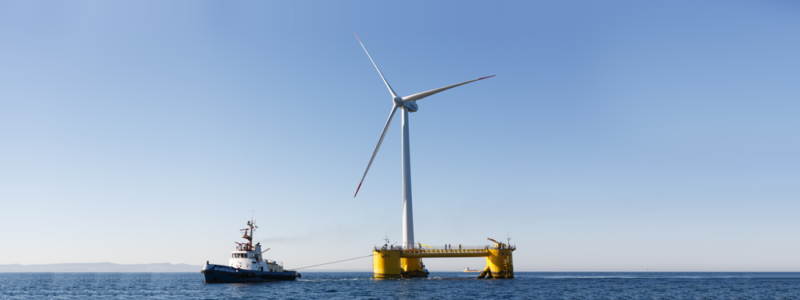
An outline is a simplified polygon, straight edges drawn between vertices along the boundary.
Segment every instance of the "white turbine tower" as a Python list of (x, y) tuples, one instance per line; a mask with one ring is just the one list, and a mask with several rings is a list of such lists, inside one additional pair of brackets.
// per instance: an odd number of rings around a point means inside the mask
[(399, 97), (392, 88), (377, 66), (356, 34), (357, 39), (379, 73), (390, 92), (393, 99), (393, 106), (384, 127), (380, 137), (354, 196), (355, 198), (382, 143), (394, 115), (398, 108), (402, 109), (402, 152), (403, 212), (403, 247), (408, 248), (414, 248), (413, 220), (411, 188), (410, 161), (409, 132), (409, 125), (408, 112), (417, 112), (418, 108), (416, 101), (440, 92), (459, 86), (476, 81), (496, 76), (495, 75), (484, 77), (455, 84), (419, 93), (404, 97)]

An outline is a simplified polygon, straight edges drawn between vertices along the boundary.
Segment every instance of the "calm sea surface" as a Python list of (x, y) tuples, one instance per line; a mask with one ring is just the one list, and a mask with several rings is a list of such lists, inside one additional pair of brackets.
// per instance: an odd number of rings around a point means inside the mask
[(0, 299), (376, 299), (800, 299), (800, 273), (547, 273), (517, 272), (513, 280), (475, 280), (476, 273), (434, 272), (430, 278), (403, 280), (373, 280), (370, 273), (329, 273), (305, 272), (299, 281), (240, 284), (204, 284), (201, 273), (0, 273)]

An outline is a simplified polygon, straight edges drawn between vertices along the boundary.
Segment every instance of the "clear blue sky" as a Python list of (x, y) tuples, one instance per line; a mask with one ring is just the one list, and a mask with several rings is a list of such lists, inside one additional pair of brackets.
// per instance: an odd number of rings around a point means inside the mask
[[(798, 271), (800, 209), (800, 5), (793, 1), (766, 1), (357, 1), (239, 1), (0, 1), (0, 264), (91, 262), (138, 263), (225, 263), (253, 209), (261, 228), (255, 237), (273, 249), (268, 254), (291, 268), (365, 255), (387, 235), (395, 242), (401, 239), (400, 125), (395, 121), (356, 200), (352, 197), (391, 106), (391, 97), (352, 33), (358, 34), (398, 94), (407, 95), (487, 75), (498, 75), (421, 100), (419, 112), (410, 115), (415, 234), (421, 243), (478, 245), (510, 235), (519, 249), (514, 254), (518, 271)], [(434, 272), (483, 267), (482, 259), (425, 260)], [(327, 268), (371, 270), (370, 260), (356, 260)]]

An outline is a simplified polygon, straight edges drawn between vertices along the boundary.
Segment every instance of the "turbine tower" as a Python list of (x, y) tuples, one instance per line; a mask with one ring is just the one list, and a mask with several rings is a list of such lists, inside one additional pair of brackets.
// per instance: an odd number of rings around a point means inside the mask
[(392, 88), (356, 34), (356, 36), (359, 42), (380, 75), (392, 96), (393, 106), (384, 127), (380, 137), (371, 157), (354, 196), (355, 198), (381, 145), (395, 113), (398, 108), (402, 110), (402, 172), (403, 194), (403, 248), (414, 248), (413, 218), (411, 185), (410, 162), (409, 129), (409, 121), (408, 112), (417, 112), (418, 108), (416, 101), (443, 91), (476, 81), (496, 76), (493, 75), (463, 82), (403, 97), (399, 97)]

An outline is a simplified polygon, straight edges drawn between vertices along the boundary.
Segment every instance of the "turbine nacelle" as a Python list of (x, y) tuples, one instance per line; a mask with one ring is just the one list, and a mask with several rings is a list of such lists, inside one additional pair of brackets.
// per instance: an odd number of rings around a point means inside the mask
[(416, 100), (408, 101), (404, 101), (403, 97), (397, 96), (393, 98), (394, 105), (398, 107), (402, 107), (406, 108), (410, 112), (416, 112), (418, 109), (418, 105), (416, 104)]
[(417, 111), (418, 109), (418, 105), (417, 105), (415, 100), (413, 101), (402, 102), (402, 106), (409, 110), (408, 111), (412, 113)]

